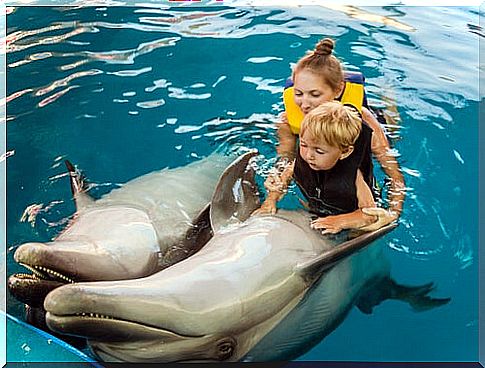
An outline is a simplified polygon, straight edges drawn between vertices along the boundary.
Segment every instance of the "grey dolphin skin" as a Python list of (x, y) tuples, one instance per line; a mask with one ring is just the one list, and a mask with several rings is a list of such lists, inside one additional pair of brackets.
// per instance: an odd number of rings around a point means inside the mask
[(101, 360), (129, 362), (262, 361), (292, 359), (308, 349), (339, 325), (354, 305), (369, 314), (373, 306), (388, 298), (403, 300), (419, 311), (447, 303), (449, 299), (434, 299), (428, 296), (432, 286), (410, 288), (396, 284), (389, 277), (389, 267), (382, 254), (382, 243), (369, 244), (393, 229), (394, 225), (357, 236), (349, 233), (336, 236), (323, 236), (309, 227), (310, 217), (306, 212), (280, 210), (276, 216), (247, 216), (255, 207), (254, 196), (244, 194), (240, 184), (248, 180), (238, 180), (247, 170), (242, 159), (223, 175), (214, 194), (210, 212), (214, 235), (200, 251), (168, 268), (147, 277), (135, 280), (92, 282), (65, 285), (51, 292), (44, 302), (47, 324), (53, 331), (87, 338), (91, 349)]
[(134, 179), (96, 200), (92, 199), (86, 192), (86, 183), (83, 177), (70, 163), (66, 162), (71, 180), (71, 186), (77, 209), (73, 219), (65, 230), (50, 243), (27, 243), (20, 246), (13, 255), (16, 261), (33, 271), (32, 275), (19, 274), (10, 276), (8, 284), (10, 292), (24, 303), (34, 307), (41, 307), (48, 292), (66, 283), (81, 281), (132, 279), (152, 274), (192, 254), (212, 236), (209, 220), (209, 203), (215, 186), (221, 174), (234, 157), (214, 153), (208, 157), (183, 167), (156, 171)]

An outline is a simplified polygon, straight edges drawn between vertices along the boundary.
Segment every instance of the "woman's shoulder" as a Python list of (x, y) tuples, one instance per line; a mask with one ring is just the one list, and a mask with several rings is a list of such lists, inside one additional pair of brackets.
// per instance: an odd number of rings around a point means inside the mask
[(379, 122), (370, 110), (364, 107), (362, 109), (363, 129), (367, 129), (363, 127), (367, 127), (373, 131), (378, 132), (382, 130), (382, 128)]
[(284, 111), (280, 113), (279, 117), (280, 123), (284, 123), (287, 124), (289, 123), (288, 120), (287, 112), (285, 111)]

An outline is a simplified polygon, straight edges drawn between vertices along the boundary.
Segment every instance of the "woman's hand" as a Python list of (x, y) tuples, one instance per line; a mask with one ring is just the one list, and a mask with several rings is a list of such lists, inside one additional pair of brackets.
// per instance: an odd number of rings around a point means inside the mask
[(273, 200), (268, 198), (263, 203), (260, 208), (254, 211), (251, 215), (251, 216), (255, 215), (268, 214), (274, 215), (277, 211), (276, 201)]
[(397, 213), (383, 208), (373, 207), (375, 208), (363, 208), (362, 211), (364, 214), (377, 217), (377, 220), (369, 225), (361, 227), (360, 230), (369, 231), (373, 231), (381, 228), (397, 220), (399, 216)]
[(277, 202), (281, 199), (282, 194), (278, 192), (272, 191), (270, 191), (267, 197), (259, 209), (255, 210), (251, 215), (262, 214), (269, 214), (274, 215), (277, 211), (277, 205), (276, 207)]
[(380, 208), (363, 208), (350, 213), (323, 217), (321, 217), (311, 222), (311, 227), (314, 229), (324, 229), (321, 234), (335, 234), (345, 229), (357, 229), (367, 231), (373, 230), (372, 225), (377, 229), (393, 221), (389, 216), (390, 212)]

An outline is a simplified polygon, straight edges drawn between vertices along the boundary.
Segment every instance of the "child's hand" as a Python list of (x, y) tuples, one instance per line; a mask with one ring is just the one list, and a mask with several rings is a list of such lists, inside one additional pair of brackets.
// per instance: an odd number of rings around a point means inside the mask
[(312, 229), (325, 229), (320, 233), (325, 234), (335, 234), (339, 232), (345, 228), (343, 225), (342, 220), (339, 216), (328, 216), (326, 217), (321, 217), (316, 219), (312, 221), (310, 225)]
[(255, 215), (264, 214), (269, 214), (274, 215), (277, 211), (276, 203), (275, 201), (266, 199), (263, 203), (260, 208), (254, 211), (251, 215), (251, 216)]

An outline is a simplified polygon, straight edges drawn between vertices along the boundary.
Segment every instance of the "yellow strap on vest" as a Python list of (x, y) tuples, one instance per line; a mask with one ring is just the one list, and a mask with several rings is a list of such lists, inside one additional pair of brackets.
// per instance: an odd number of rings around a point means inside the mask
[[(293, 134), (298, 135), (300, 131), (301, 123), (303, 121), (304, 115), (300, 108), (296, 104), (294, 101), (294, 87), (292, 86), (285, 89), (283, 93), (283, 99), (288, 122), (291, 130)], [(364, 95), (364, 87), (362, 84), (349, 82), (345, 82), (345, 87), (344, 92), (340, 100), (341, 104), (352, 104), (361, 114)]]
[(343, 104), (350, 104), (356, 108), (362, 114), (362, 107), (364, 96), (364, 86), (358, 83), (346, 82), (344, 91), (340, 101)]
[(284, 104), (288, 122), (291, 130), (293, 134), (298, 135), (300, 131), (301, 122), (303, 121), (304, 115), (300, 108), (298, 107), (294, 101), (294, 86), (284, 89), (283, 96)]

